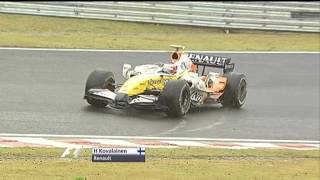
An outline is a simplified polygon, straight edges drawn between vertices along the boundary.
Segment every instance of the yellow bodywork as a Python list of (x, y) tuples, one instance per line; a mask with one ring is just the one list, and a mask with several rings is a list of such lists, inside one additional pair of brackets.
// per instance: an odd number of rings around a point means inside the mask
[(168, 80), (171, 80), (178, 79), (178, 76), (172, 75), (167, 75), (151, 74), (145, 75), (147, 74), (143, 74), (135, 76), (134, 76), (128, 79), (122, 86), (119, 91), (119, 92), (127, 94), (128, 96), (132, 96), (144, 93), (145, 91), (152, 90), (161, 90), (164, 88), (165, 84)]
[[(145, 91), (158, 90), (163, 90), (167, 81), (170, 80), (174, 80), (179, 79), (184, 76), (188, 76), (188, 73), (193, 73), (188, 71), (184, 71), (180, 73), (172, 75), (146, 74), (142, 74), (134, 76), (128, 79), (122, 86), (118, 92), (127, 94), (128, 96), (132, 96), (141, 94), (145, 92)], [(227, 78), (225, 77), (219, 77), (219, 79), (216, 83), (211, 86), (207, 87), (208, 91), (215, 92), (221, 92), (225, 89)]]
[(131, 96), (138, 95), (150, 90), (163, 90), (167, 81), (170, 80), (174, 80), (179, 79), (185, 75), (186, 75), (190, 72), (186, 70), (180, 73), (177, 73), (173, 75), (167, 74), (169, 75), (151, 74), (142, 74), (134, 76), (130, 78), (123, 84), (118, 92), (128, 94), (126, 95)]

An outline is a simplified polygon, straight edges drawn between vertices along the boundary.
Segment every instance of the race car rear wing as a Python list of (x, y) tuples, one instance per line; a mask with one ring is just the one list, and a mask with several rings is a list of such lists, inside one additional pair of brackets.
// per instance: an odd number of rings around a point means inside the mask
[(234, 63), (231, 63), (231, 58), (216, 56), (212, 56), (201, 54), (192, 53), (188, 53), (188, 57), (196, 66), (200, 65), (204, 66), (202, 74), (204, 74), (204, 70), (206, 66), (218, 68), (223, 68), (223, 73), (227, 73), (235, 71), (234, 70)]

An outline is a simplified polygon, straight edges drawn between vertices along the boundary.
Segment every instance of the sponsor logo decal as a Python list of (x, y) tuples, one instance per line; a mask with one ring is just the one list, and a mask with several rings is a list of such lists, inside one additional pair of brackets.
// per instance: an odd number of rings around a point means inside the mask
[(149, 82), (149, 84), (166, 84), (168, 81), (168, 79), (162, 79), (156, 80), (150, 79)]
[(224, 66), (224, 63), (225, 65), (227, 59), (231, 59), (226, 57), (213, 56), (198, 54), (192, 53), (188, 53), (188, 57), (193, 63), (198, 64), (205, 64), (219, 66)]
[(203, 94), (199, 92), (196, 92), (196, 91), (192, 93), (191, 96), (191, 100), (196, 102), (200, 102), (202, 100), (203, 96)]

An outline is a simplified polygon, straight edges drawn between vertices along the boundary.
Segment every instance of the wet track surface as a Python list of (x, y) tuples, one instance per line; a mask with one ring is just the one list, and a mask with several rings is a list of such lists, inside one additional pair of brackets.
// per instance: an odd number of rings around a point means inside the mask
[(0, 52), (0, 133), (66, 134), (97, 135), (156, 136), (224, 138), (277, 139), (319, 140), (319, 67), (320, 59), (319, 54), (250, 54), (242, 53), (222, 54), (216, 53), (216, 55), (229, 56), (236, 65), (236, 71), (245, 73), (248, 81), (248, 94), (245, 106), (240, 110), (223, 109), (219, 105), (194, 109), (185, 117), (181, 119), (172, 119), (167, 117), (162, 113), (146, 111), (128, 111), (109, 109), (96, 109), (89, 106), (83, 98), (85, 81), (91, 71), (98, 68), (114, 71), (118, 82), (124, 81), (121, 75), (123, 62), (135, 65), (168, 61), (169, 53), (105, 52), (32, 51), (22, 50), (2, 50)]

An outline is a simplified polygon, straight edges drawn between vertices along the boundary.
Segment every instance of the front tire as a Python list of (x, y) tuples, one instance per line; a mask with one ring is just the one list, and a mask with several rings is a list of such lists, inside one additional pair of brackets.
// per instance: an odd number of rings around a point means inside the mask
[(116, 90), (114, 85), (115, 81), (114, 74), (111, 72), (100, 70), (96, 70), (92, 72), (91, 72), (86, 82), (85, 91), (85, 98), (90, 105), (97, 107), (105, 107), (108, 103), (104, 101), (94, 99), (88, 96), (86, 96), (90, 93), (88, 91), (93, 88), (108, 89), (112, 91)]
[(173, 117), (181, 117), (183, 116), (189, 111), (191, 102), (190, 97), (190, 90), (188, 84), (183, 80), (171, 80), (166, 83), (166, 84), (160, 96), (160, 100), (164, 105), (168, 107), (167, 111), (166, 112), (167, 115)]
[(247, 83), (246, 78), (244, 74), (233, 73), (229, 73), (224, 75), (227, 77), (227, 83), (225, 91), (222, 97), (221, 102), (224, 107), (235, 108), (241, 108), (245, 102), (245, 101), (247, 94)]

